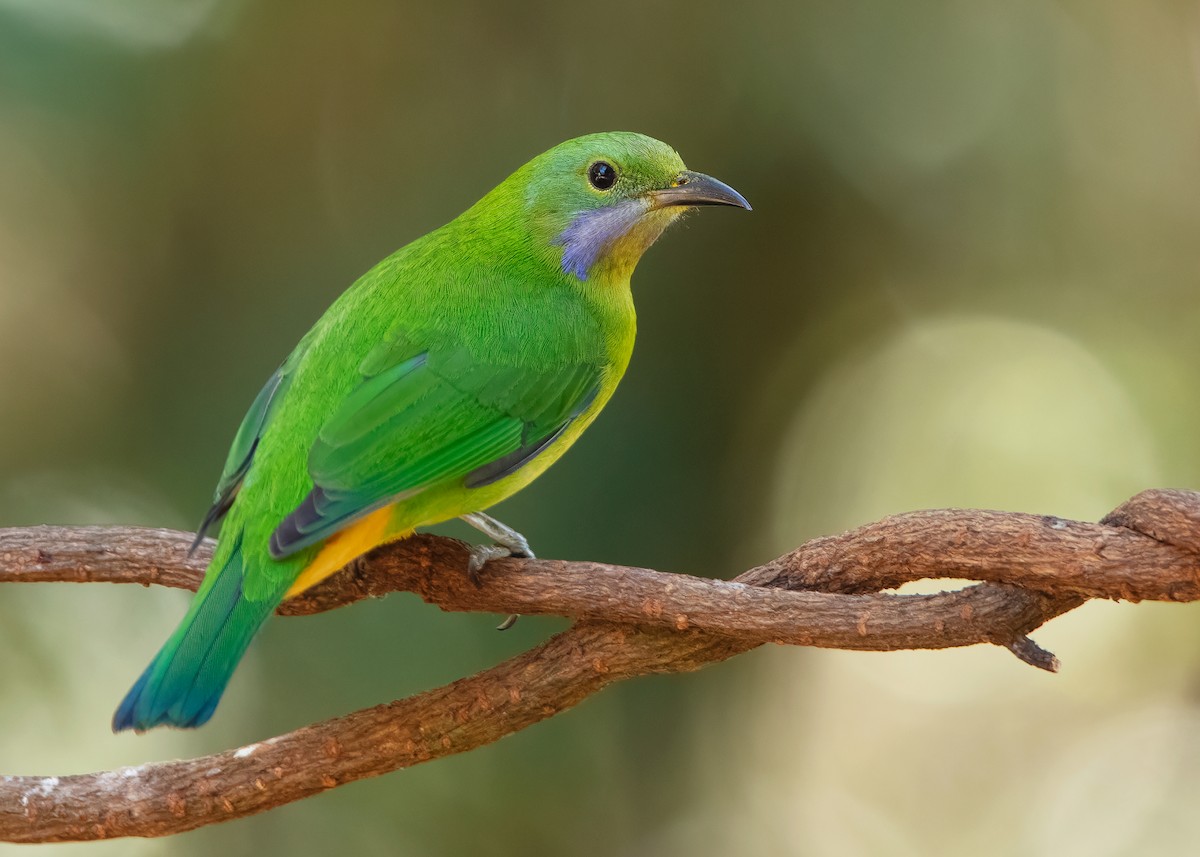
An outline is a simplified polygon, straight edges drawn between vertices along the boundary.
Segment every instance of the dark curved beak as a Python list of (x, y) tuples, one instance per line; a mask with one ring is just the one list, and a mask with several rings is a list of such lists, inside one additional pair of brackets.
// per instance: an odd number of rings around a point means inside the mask
[(652, 202), (652, 208), (661, 208), (671, 206), (727, 205), (752, 210), (751, 206), (743, 196), (727, 184), (705, 174), (691, 171), (682, 171), (671, 187), (653, 191), (649, 195)]

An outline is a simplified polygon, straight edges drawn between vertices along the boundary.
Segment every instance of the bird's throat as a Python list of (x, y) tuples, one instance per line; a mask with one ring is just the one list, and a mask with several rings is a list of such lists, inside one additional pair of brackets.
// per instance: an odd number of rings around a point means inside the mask
[(652, 209), (644, 199), (629, 199), (618, 204), (580, 213), (554, 241), (563, 248), (561, 267), (564, 273), (585, 281), (601, 272), (606, 276), (627, 279), (643, 254), (683, 210), (679, 208)]

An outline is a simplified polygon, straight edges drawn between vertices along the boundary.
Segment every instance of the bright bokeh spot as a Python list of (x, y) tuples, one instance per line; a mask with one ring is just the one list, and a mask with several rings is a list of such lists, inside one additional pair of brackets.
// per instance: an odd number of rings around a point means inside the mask
[[(1178, 641), (1188, 635), (1189, 616), (1145, 605), (1139, 612), (1111, 604), (1093, 604), (1055, 621), (1034, 636), (1063, 656), (1066, 666), (1059, 677), (1035, 672), (998, 648), (983, 646), (940, 652), (865, 653), (772, 651), (765, 654), (759, 689), (742, 703), (748, 746), (740, 769), (758, 821), (747, 811), (745, 837), (765, 817), (795, 817), (799, 826), (792, 840), (744, 853), (814, 855), (913, 853), (1011, 854), (1014, 835), (1021, 835), (1025, 854), (1127, 854), (1130, 844), (1148, 840), (1160, 819), (1200, 836), (1187, 804), (1200, 785), (1200, 774), (1175, 759), (1200, 755), (1200, 730), (1181, 726), (1196, 719), (1187, 700), (1196, 658), (1182, 653), (1166, 664), (1152, 654), (1155, 636)], [(782, 439), (767, 541), (779, 553), (813, 536), (916, 508), (970, 506), (1065, 514), (1094, 519), (1141, 488), (1162, 481), (1151, 425), (1115, 373), (1078, 340), (1042, 326), (996, 317), (952, 316), (912, 321), (893, 336), (831, 368), (799, 404)], [(1026, 779), (1033, 763), (1039, 771), (1035, 785)]]
[(1159, 477), (1153, 435), (1128, 392), (1096, 356), (1074, 339), (1045, 327), (1014, 320), (986, 317), (953, 317), (914, 321), (878, 349), (834, 367), (801, 404), (787, 432), (775, 476), (771, 542), (780, 552), (815, 534), (833, 532), (889, 514), (910, 509), (967, 506), (1095, 517)]

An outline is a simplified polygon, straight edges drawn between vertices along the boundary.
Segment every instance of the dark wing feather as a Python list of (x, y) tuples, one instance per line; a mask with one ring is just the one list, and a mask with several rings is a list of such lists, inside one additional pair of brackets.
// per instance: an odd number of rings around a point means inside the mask
[(216, 488), (213, 502), (204, 517), (188, 553), (193, 553), (203, 540), (208, 530), (220, 520), (232, 505), (244, 478), (251, 466), (260, 440), (274, 410), (274, 406), (282, 399), (295, 368), (306, 348), (306, 340), (301, 342), (289, 357), (270, 377), (253, 401), (239, 428), (231, 445), (222, 474)]

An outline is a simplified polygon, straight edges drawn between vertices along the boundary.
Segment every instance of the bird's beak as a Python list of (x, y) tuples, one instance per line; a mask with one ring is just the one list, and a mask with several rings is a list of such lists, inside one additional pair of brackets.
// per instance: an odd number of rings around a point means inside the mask
[(651, 208), (656, 209), (673, 206), (729, 205), (752, 211), (751, 206), (745, 198), (730, 186), (708, 175), (691, 171), (683, 171), (678, 176), (672, 186), (650, 192)]

